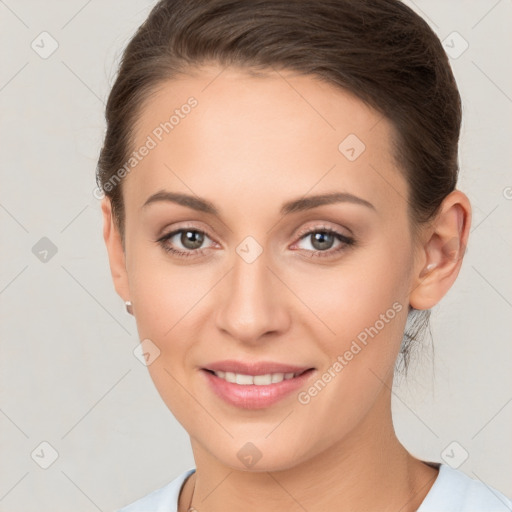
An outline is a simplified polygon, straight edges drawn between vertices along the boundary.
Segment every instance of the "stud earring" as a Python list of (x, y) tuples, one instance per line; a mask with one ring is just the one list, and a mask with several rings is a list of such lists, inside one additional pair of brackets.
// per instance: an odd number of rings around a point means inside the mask
[(430, 263), (422, 270), (419, 277), (423, 278), (424, 277), (425, 277), (438, 265), (434, 263)]
[(131, 301), (125, 301), (125, 305), (127, 313), (133, 315), (133, 310)]

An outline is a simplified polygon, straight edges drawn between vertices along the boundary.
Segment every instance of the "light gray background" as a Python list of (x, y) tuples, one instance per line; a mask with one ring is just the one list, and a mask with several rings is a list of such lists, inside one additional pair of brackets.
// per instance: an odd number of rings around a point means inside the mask
[[(134, 320), (124, 312), (124, 305), (113, 290), (101, 233), (99, 201), (93, 196), (95, 166), (104, 130), (103, 109), (118, 60), (125, 43), (145, 17), (154, 2), (129, 0), (50, 1), (0, 0), (2, 64), (0, 72), (1, 166), (0, 197), (1, 252), (0, 285), (1, 354), (0, 361), (0, 512), (111, 511), (160, 486), (194, 465), (186, 434), (161, 401), (143, 365), (132, 354), (138, 342)], [(451, 62), (463, 97), (464, 115), (461, 144), (461, 178), (458, 186), (469, 195), (475, 213), (470, 242), (459, 280), (432, 315), (435, 355), (431, 360), (428, 349), (412, 368), (410, 377), (396, 387), (393, 406), (398, 436), (414, 455), (428, 460), (461, 462), (467, 450), (468, 457), (459, 469), (512, 496), (512, 431), (511, 316), (512, 300), (511, 265), (512, 183), (511, 166), (512, 74), (510, 64), (512, 1), (419, 1), (406, 3), (427, 19), (442, 40), (457, 30), (470, 47)], [(31, 248), (43, 237), (49, 238), (59, 251), (45, 263), (38, 259)], [(40, 32), (48, 31), (60, 46), (45, 60), (30, 47), (33, 40), (48, 51), (50, 40), (40, 43)], [(60, 455), (47, 470), (39, 466), (50, 461), (51, 449), (40, 442), (48, 442)], [(447, 40), (455, 53), (463, 49), (461, 38)]]

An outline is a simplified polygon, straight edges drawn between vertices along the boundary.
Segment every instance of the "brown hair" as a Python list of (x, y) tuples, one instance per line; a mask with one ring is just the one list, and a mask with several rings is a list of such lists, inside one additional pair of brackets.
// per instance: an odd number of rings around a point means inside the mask
[[(240, 66), (250, 70), (288, 69), (307, 75), (314, 75), (354, 94), (389, 120), (395, 130), (393, 153), (399, 170), (403, 172), (409, 186), (408, 204), (412, 228), (433, 218), (444, 199), (456, 186), (458, 170), (458, 142), (461, 120), (461, 100), (446, 54), (437, 36), (422, 18), (398, 0), (159, 0), (124, 50), (117, 77), (110, 93), (106, 108), (107, 131), (98, 161), (97, 184), (111, 200), (114, 216), (122, 236), (124, 232), (122, 185), (106, 187), (123, 165), (132, 149), (133, 129), (145, 101), (160, 84), (203, 63)], [(428, 321), (429, 311), (412, 310), (413, 330), (405, 335), (401, 351), (401, 364), (407, 367), (410, 343)]]

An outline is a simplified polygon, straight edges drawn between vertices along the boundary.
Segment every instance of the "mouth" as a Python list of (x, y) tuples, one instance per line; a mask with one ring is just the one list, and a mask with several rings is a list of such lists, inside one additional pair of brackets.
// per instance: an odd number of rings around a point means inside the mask
[(201, 368), (201, 372), (205, 377), (208, 387), (218, 397), (229, 404), (238, 408), (247, 409), (261, 409), (270, 407), (306, 385), (308, 381), (316, 372), (315, 368), (301, 367), (269, 363), (247, 364), (230, 361), (211, 365), (207, 368)]
[(220, 370), (216, 371), (205, 369), (204, 370), (229, 383), (232, 383), (240, 385), (247, 385), (266, 386), (279, 383), (284, 380), (288, 380), (296, 378), (313, 369), (311, 368), (298, 372), (290, 372), (284, 373), (280, 372), (263, 374), (259, 375), (254, 375), (239, 373), (224, 371)]

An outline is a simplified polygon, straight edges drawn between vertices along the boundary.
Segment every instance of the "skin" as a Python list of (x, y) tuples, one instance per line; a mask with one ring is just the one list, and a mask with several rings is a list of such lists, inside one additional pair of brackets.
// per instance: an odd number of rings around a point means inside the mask
[[(223, 69), (211, 64), (163, 84), (141, 110), (134, 136), (134, 148), (140, 147), (156, 127), (193, 95), (199, 103), (124, 179), (125, 228), (124, 247), (107, 198), (103, 199), (104, 233), (115, 288), (123, 300), (131, 300), (141, 341), (148, 338), (160, 349), (160, 356), (147, 368), (163, 400), (190, 436), (197, 471), (183, 486), (178, 509), (186, 511), (194, 489), (193, 504), (199, 511), (308, 510), (416, 511), (437, 476), (437, 470), (410, 455), (395, 436), (391, 414), (391, 386), (409, 304), (418, 309), (430, 309), (446, 294), (458, 275), (469, 232), (470, 206), (467, 197), (457, 189), (445, 198), (438, 216), (414, 236), (407, 208), (408, 187), (391, 154), (392, 124), (351, 94), (311, 77), (280, 70), (256, 76), (236, 68)], [(316, 368), (305, 390), (344, 353), (364, 328), (372, 326), (395, 302), (403, 307), (307, 405), (300, 404), (296, 392), (267, 409), (245, 410), (225, 403), (208, 388), (200, 368), (222, 359), (275, 361)], [(156, 239), (178, 228), (206, 231), (202, 254), (187, 258), (168, 253)], [(371, 203), (373, 207), (342, 201), (284, 215), (278, 212), (285, 201), (336, 191), (350, 193)], [(143, 206), (149, 196), (163, 190), (191, 194), (212, 202), (220, 212), (219, 217), (164, 200)], [(335, 237), (323, 250), (329, 257), (312, 255), (319, 247), (305, 231), (320, 231), (329, 227), (357, 241), (348, 247)], [(355, 161), (349, 161), (337, 148), (346, 135), (355, 133), (367, 148)], [(235, 250), (249, 234), (264, 252), (249, 264)], [(236, 455), (248, 441), (255, 445), (263, 457), (248, 469)], [(178, 234), (166, 243), (181, 251), (194, 251)]]

